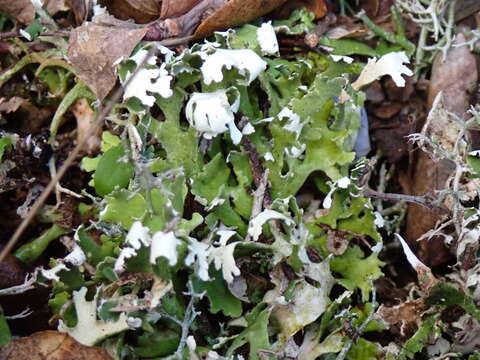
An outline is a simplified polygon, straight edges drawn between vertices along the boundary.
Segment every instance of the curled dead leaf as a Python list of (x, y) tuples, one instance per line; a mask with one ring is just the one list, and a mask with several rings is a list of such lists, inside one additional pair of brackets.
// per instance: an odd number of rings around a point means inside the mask
[(25, 24), (29, 24), (33, 22), (35, 18), (35, 11), (33, 6), (29, 0), (17, 0), (13, 1), (9, 0), (0, 0), (0, 12), (4, 12), (7, 13), (20, 22)]
[(196, 38), (206, 37), (215, 31), (218, 31), (237, 26), (264, 15), (278, 7), (286, 2), (286, 0), (231, 0), (219, 9), (206, 18), (195, 31), (194, 36)]
[(0, 350), (0, 358), (4, 360), (18, 360), (22, 359), (37, 360), (42, 360), (46, 359), (53, 360), (109, 360), (113, 359), (109, 355), (106, 350), (96, 347), (90, 347), (82, 345), (73, 340), (69, 335), (55, 331), (41, 331), (26, 337), (15, 339)]

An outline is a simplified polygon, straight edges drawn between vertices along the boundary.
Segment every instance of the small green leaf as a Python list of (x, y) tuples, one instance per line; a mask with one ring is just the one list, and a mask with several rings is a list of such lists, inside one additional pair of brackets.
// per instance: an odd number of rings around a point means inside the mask
[(221, 153), (218, 153), (209, 163), (204, 166), (202, 171), (197, 175), (195, 176), (192, 188), (192, 192), (193, 194), (210, 202), (222, 195), (223, 189), (227, 186), (227, 182), (230, 174), (230, 170), (227, 165)]
[(94, 94), (91, 91), (83, 82), (79, 81), (63, 98), (56, 111), (52, 120), (50, 127), (50, 134), (49, 143), (53, 144), (57, 133), (62, 121), (63, 116), (74, 102), (79, 99), (84, 98), (94, 101), (96, 98)]
[(62, 235), (70, 231), (55, 224), (52, 227), (43, 232), (40, 236), (28, 243), (23, 245), (15, 251), (14, 255), (19, 259), (25, 263), (29, 263), (33, 262), (38, 259), (47, 248), (50, 243)]
[(106, 240), (106, 237), (102, 237), (103, 240), (101, 246), (91, 238), (83, 227), (78, 229), (77, 234), (79, 240), (78, 244), (81, 248), (85, 254), (89, 263), (95, 266), (105, 259), (105, 257), (113, 255), (113, 249), (116, 244), (111, 241)]
[(138, 346), (134, 347), (134, 352), (142, 358), (162, 357), (173, 353), (177, 348), (180, 341), (180, 337), (177, 332), (169, 329), (164, 329), (161, 331), (157, 331), (153, 333), (148, 333), (141, 335), (138, 339)]
[(379, 345), (375, 343), (369, 341), (362, 338), (361, 337), (358, 341), (353, 344), (347, 355), (347, 360), (367, 360), (376, 359), (379, 352)]
[(100, 195), (106, 195), (114, 191), (117, 187), (121, 189), (126, 188), (134, 174), (134, 169), (132, 164), (126, 158), (125, 152), (122, 145), (115, 146), (117, 147), (112, 148), (105, 153), (100, 160), (97, 166), (94, 177), (95, 190)]
[(2, 307), (0, 305), (0, 348), (1, 348), (6, 345), (11, 341), (11, 333), (5, 317), (3, 311)]
[(112, 148), (117, 146), (121, 144), (121, 139), (117, 136), (113, 134), (108, 131), (104, 131), (102, 134), (101, 151), (104, 153), (111, 149)]
[(4, 154), (7, 149), (15, 144), (15, 141), (13, 137), (9, 136), (5, 136), (0, 138), (0, 164), (2, 160)]
[(431, 305), (450, 306), (461, 306), (464, 310), (478, 321), (480, 321), (480, 310), (477, 306), (472, 298), (464, 293), (460, 291), (451, 285), (445, 282), (439, 282), (430, 292), (429, 296), (426, 300), (426, 303)]
[[(270, 344), (269, 340), (268, 327), (271, 308), (264, 303), (259, 303), (250, 313), (245, 316), (245, 318), (248, 324), (247, 328), (238, 335), (233, 342), (227, 352), (227, 358), (231, 357), (235, 350), (247, 343), (249, 343), (249, 360), (257, 360), (264, 359), (259, 357), (259, 350), (266, 349), (270, 349)], [(267, 356), (266, 359), (274, 359), (271, 357)]]
[(210, 302), (210, 311), (215, 314), (222, 310), (225, 316), (238, 317), (242, 314), (242, 306), (241, 301), (231, 294), (224, 279), (223, 279), (221, 271), (211, 271), (211, 275), (213, 276), (213, 280), (205, 282), (197, 279), (193, 279), (194, 288), (196, 292), (201, 292), (205, 291)]
[(343, 254), (332, 259), (330, 263), (332, 271), (338, 273), (343, 277), (338, 280), (346, 289), (353, 291), (357, 288), (361, 289), (362, 297), (362, 301), (368, 301), (372, 283), (383, 275), (381, 268), (384, 264), (383, 262), (378, 259), (378, 253), (373, 253), (365, 258), (362, 250), (357, 246), (350, 248)]
[(348, 39), (331, 39), (324, 36), (319, 41), (319, 45), (330, 47), (334, 49), (332, 53), (336, 55), (341, 55), (345, 56), (352, 55), (364, 55), (374, 57), (379, 56), (378, 52), (373, 49), (364, 43), (356, 40)]
[(39, 34), (40, 34), (43, 29), (43, 27), (38, 18), (36, 20), (23, 30), (26, 32), (30, 35), (31, 39), (31, 40), (35, 40)]
[(273, 24), (274, 27), (282, 27), (282, 31), (284, 31), (290, 35), (297, 35), (302, 34), (314, 29), (316, 25), (314, 24), (315, 14), (310, 12), (305, 8), (294, 10), (288, 19), (279, 21), (275, 21)]
[[(466, 157), (466, 159), (468, 164), (472, 169), (472, 175), (475, 179), (476, 178), (480, 177), (480, 158), (476, 156), (470, 156), (470, 155)], [(1, 161), (1, 157), (0, 155), (0, 159)], [(1, 151), (0, 154), (1, 156)]]
[(107, 204), (105, 209), (101, 212), (100, 217), (101, 220), (117, 223), (120, 223), (127, 231), (136, 220), (140, 220), (144, 217), (147, 210), (147, 205), (144, 197), (140, 193), (133, 194), (132, 192), (125, 190), (121, 190), (117, 192), (105, 197)]
[(398, 358), (399, 359), (403, 360), (407, 358), (413, 359), (416, 353), (422, 350), (428, 340), (429, 336), (433, 333), (436, 321), (434, 316), (430, 316), (424, 320), (420, 327), (411, 338), (406, 341)]

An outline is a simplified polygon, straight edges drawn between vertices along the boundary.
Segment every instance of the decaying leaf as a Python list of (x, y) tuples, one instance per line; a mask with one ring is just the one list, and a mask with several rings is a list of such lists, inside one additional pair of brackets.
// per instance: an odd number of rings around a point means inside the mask
[[(471, 93), (475, 90), (478, 77), (476, 59), (467, 46), (451, 47), (443, 61), (443, 54), (439, 53), (433, 65), (428, 99), (433, 111), (440, 104), (434, 101), (440, 92), (443, 92), (444, 112), (451, 112), (461, 117), (468, 108)], [(432, 266), (443, 264), (450, 259), (451, 255), (443, 243), (443, 238), (436, 236), (416, 244), (417, 239), (430, 230), (434, 228), (436, 224), (441, 218), (443, 214), (437, 209), (432, 210), (415, 204), (409, 204), (407, 216), (406, 237), (409, 244), (413, 247), (419, 246), (418, 255), (427, 265)], [(454, 165), (450, 160), (433, 161), (427, 153), (419, 152), (416, 161), (415, 167), (412, 173), (412, 194), (417, 195), (423, 195), (432, 191), (444, 189), (448, 179), (453, 173)], [(430, 129), (437, 129), (436, 133), (445, 144), (451, 143), (456, 130), (451, 126), (451, 122), (445, 123), (445, 117), (434, 114), (429, 122)], [(458, 34), (456, 42), (460, 43), (466, 41), (462, 34)], [(448, 135), (448, 140), (444, 135)]]
[(414, 253), (412, 252), (407, 243), (399, 234), (395, 234), (397, 238), (400, 242), (403, 248), (403, 250), (408, 261), (417, 273), (419, 283), (423, 292), (427, 293), (436, 285), (438, 281), (434, 276), (430, 268), (420, 261)]
[(237, 26), (252, 20), (269, 12), (286, 2), (286, 0), (231, 0), (218, 10), (216, 11), (206, 19), (200, 25), (196, 30), (194, 34), (196, 38), (206, 37), (214, 31), (221, 30)]
[(50, 360), (112, 360), (105, 349), (85, 346), (78, 343), (66, 334), (55, 331), (41, 331), (33, 334), (27, 337), (14, 339), (13, 341), (0, 350), (0, 358), (4, 360), (18, 360), (22, 359), (37, 360), (49, 359)]
[(18, 259), (12, 255), (8, 255), (0, 264), (0, 287), (1, 289), (17, 285), (22, 283), (25, 277), (25, 271), (23, 267)]
[(20, 97), (15, 96), (7, 100), (4, 98), (0, 98), (0, 112), (9, 113), (11, 113), (17, 111), (22, 104), (28, 100), (26, 100)]
[(202, 0), (161, 0), (161, 10), (160, 17), (163, 19), (174, 17), (184, 14), (190, 10)]
[(29, 0), (17, 0), (13, 1), (7, 0), (0, 0), (0, 12), (4, 12), (10, 14), (12, 17), (25, 24), (29, 24), (33, 22), (35, 18), (35, 10), (33, 6)]
[(160, 0), (109, 0), (104, 2), (109, 12), (110, 13), (119, 19), (126, 20), (133, 19), (137, 23), (144, 24), (152, 21), (158, 18), (164, 1)]
[(277, 289), (273, 290), (266, 295), (266, 299), (275, 303), (272, 313), (273, 318), (277, 320), (281, 329), (280, 342), (285, 343), (302, 328), (311, 323), (321, 316), (326, 309), (330, 301), (328, 295), (334, 283), (330, 270), (329, 261), (327, 260), (321, 263), (312, 263), (307, 266), (307, 275), (311, 278), (320, 283), (319, 288), (311, 285), (305, 281), (301, 281), (296, 285), (293, 297), (288, 300), (283, 296), (274, 298), (274, 294), (279, 292), (278, 282)]
[(453, 119), (446, 107), (445, 104), (446, 99), (442, 92), (439, 92), (433, 102), (425, 124), (422, 130), (422, 134), (430, 138), (434, 138), (437, 142), (444, 150), (449, 152), (453, 151), (458, 136), (461, 130), (461, 125)]
[[(95, 117), (95, 113), (90, 106), (88, 102), (85, 98), (81, 98), (74, 103), (71, 109), (76, 119), (77, 123), (77, 142), (79, 142), (83, 139)], [(85, 147), (85, 149), (88, 153), (92, 153), (98, 149), (100, 145), (100, 135), (101, 129), (98, 129), (97, 133), (89, 138)]]
[(86, 20), (88, 13), (88, 9), (90, 2), (89, 0), (67, 0), (67, 2), (71, 9), (74, 15), (76, 24), (78, 25), (82, 24), (84, 20)]
[(129, 57), (134, 48), (147, 32), (147, 28), (137, 27), (130, 23), (122, 23), (117, 21), (114, 26), (109, 26), (104, 21), (100, 24), (94, 23), (89, 23), (76, 28), (71, 33), (68, 52), (68, 57), (78, 75), (96, 95), (101, 101), (105, 98), (116, 83), (117, 76), (114, 66), (115, 61), (122, 57), (126, 58)]
[(46, 0), (44, 4), (44, 8), (47, 10), (48, 14), (52, 16), (59, 12), (66, 11), (70, 10), (70, 5), (69, 5), (67, 0)]
[[(442, 53), (439, 53), (433, 64), (429, 90), (428, 95), (428, 102), (431, 107), (438, 93), (443, 91), (445, 102), (445, 107), (450, 111), (461, 117), (469, 105), (469, 100), (471, 95), (476, 88), (478, 76), (475, 57), (470, 50), (468, 46), (451, 47), (445, 59)], [(460, 44), (466, 42), (465, 36), (461, 33), (457, 35), (455, 43)]]
[(381, 305), (376, 314), (384, 321), (391, 326), (394, 325), (399, 326), (400, 330), (400, 335), (405, 336), (410, 336), (421, 325), (422, 321), (421, 315), (426, 308), (423, 299), (417, 299), (415, 300), (409, 300), (396, 306), (388, 307)]

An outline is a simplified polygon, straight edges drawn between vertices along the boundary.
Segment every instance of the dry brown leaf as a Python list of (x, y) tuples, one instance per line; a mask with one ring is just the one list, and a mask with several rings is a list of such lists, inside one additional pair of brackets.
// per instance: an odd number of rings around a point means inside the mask
[(52, 17), (54, 15), (57, 13), (62, 11), (66, 11), (70, 10), (70, 7), (67, 0), (46, 0), (44, 3), (44, 7)]
[(370, 18), (375, 18), (378, 12), (380, 5), (380, 0), (367, 0), (362, 2), (362, 8)]
[(25, 276), (25, 271), (21, 263), (14, 255), (8, 254), (2, 262), (0, 262), (0, 289), (10, 287), (21, 284), (24, 280)]
[(383, 305), (380, 306), (376, 314), (384, 321), (391, 326), (395, 325), (399, 326), (400, 335), (406, 337), (412, 335), (415, 330), (422, 324), (422, 314), (425, 309), (425, 305), (422, 298), (415, 300), (409, 300), (401, 304), (391, 307), (387, 307)]
[(35, 17), (35, 11), (33, 6), (29, 0), (0, 0), (0, 12), (4, 12), (10, 14), (12, 17), (25, 24), (29, 24), (33, 22)]
[(86, 20), (88, 13), (89, 0), (66, 0), (72, 11), (74, 15), (76, 24), (79, 25), (83, 23)]
[(118, 19), (115, 23), (115, 26), (109, 26), (105, 24), (105, 19), (98, 19), (101, 24), (95, 23), (88, 23), (77, 28), (72, 31), (70, 37), (68, 53), (68, 57), (74, 68), (77, 74), (95, 94), (102, 101), (108, 94), (116, 83), (117, 75), (113, 63), (121, 57), (128, 58), (136, 45), (144, 36), (147, 31), (145, 27), (133, 27), (131, 23), (122, 22)]
[(204, 19), (224, 6), (227, 0), (204, 0), (200, 2), (186, 13), (178, 17), (172, 18), (162, 19), (150, 25), (149, 30), (145, 37), (145, 40), (160, 40), (168, 38), (182, 38), (191, 35), (202, 21)]
[(20, 106), (24, 103), (28, 101), (27, 100), (20, 97), (15, 96), (7, 100), (4, 98), (0, 98), (0, 112), (9, 113), (11, 113), (17, 111)]
[[(471, 52), (467, 46), (451, 48), (444, 62), (442, 53), (438, 54), (433, 64), (429, 90), (428, 95), (428, 101), (430, 108), (434, 100), (439, 92), (442, 91), (445, 99), (445, 106), (447, 110), (454, 113), (458, 116), (462, 116), (468, 107), (471, 94), (475, 91), (478, 78), (475, 56)], [(464, 43), (466, 40), (462, 33), (456, 36), (456, 43)]]
[(231, 0), (203, 21), (194, 33), (194, 37), (198, 38), (205, 37), (216, 31), (224, 30), (233, 27), (243, 24), (268, 13), (280, 6), (284, 4), (287, 0)]
[(66, 334), (55, 331), (41, 331), (26, 337), (15, 339), (0, 350), (0, 359), (5, 360), (73, 360), (109, 360), (113, 359), (108, 354), (106, 350), (98, 347), (88, 347), (78, 343)]
[[(443, 91), (445, 110), (454, 113), (458, 116), (463, 116), (469, 105), (470, 95), (475, 89), (478, 77), (476, 59), (467, 46), (450, 48), (445, 61), (443, 61), (443, 54), (439, 53), (433, 64), (428, 100), (431, 107), (439, 92)], [(434, 237), (417, 243), (417, 239), (430, 230), (434, 228), (437, 222), (441, 220), (443, 213), (438, 209), (431, 210), (415, 204), (409, 204), (408, 209), (406, 235), (409, 246), (418, 247), (418, 256), (427, 266), (435, 266), (443, 264), (450, 260), (452, 255), (445, 246), (441, 237)], [(455, 166), (450, 160), (433, 161), (427, 153), (419, 151), (412, 177), (412, 191), (414, 195), (421, 195), (445, 188), (448, 179), (452, 176)], [(450, 130), (449, 125), (444, 123), (435, 124), (436, 121), (442, 121), (440, 117), (432, 117), (430, 126), (438, 129), (437, 134), (444, 134), (445, 126)], [(466, 41), (463, 35), (459, 34), (456, 40), (457, 44)]]
[[(77, 143), (80, 143), (89, 131), (89, 128), (95, 117), (95, 113), (90, 106), (86, 99), (82, 98), (77, 100), (72, 106), (71, 109), (76, 119), (77, 123)], [(100, 146), (101, 141), (100, 138), (101, 128), (99, 128), (96, 134), (92, 135), (87, 141), (85, 148), (87, 153), (94, 153)]]
[(337, 15), (337, 19), (336, 26), (328, 30), (327, 35), (328, 37), (333, 39), (350, 38), (362, 38), (369, 34), (370, 31), (360, 22), (356, 19), (348, 16)]
[(374, 108), (373, 113), (376, 117), (383, 119), (389, 119), (399, 113), (403, 106), (403, 104), (397, 102), (393, 102), (385, 101), (378, 107)]
[(123, 20), (133, 19), (136, 23), (143, 24), (153, 21), (159, 18), (161, 12), (162, 0), (110, 0), (105, 4), (109, 12), (116, 17)]
[(186, 13), (203, 0), (161, 0), (161, 10), (160, 17), (163, 19), (180, 16)]

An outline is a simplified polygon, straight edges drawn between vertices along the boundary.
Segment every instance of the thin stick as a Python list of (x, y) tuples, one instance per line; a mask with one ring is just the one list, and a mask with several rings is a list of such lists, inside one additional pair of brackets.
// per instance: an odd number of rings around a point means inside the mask
[(390, 193), (381, 193), (367, 188), (363, 190), (363, 195), (370, 198), (374, 198), (392, 202), (401, 201), (413, 203), (423, 206), (427, 208), (432, 209), (437, 208), (442, 210), (447, 211), (444, 207), (436, 203), (434, 197), (427, 195), (419, 196), (402, 194)]
[[(37, 199), (28, 213), (7, 244), (2, 250), (0, 254), (0, 264), (13, 248), (20, 238), (21, 236), (56, 186), (56, 185), (64, 175), (85, 145), (98, 128), (114, 106), (121, 98), (123, 91), (123, 87), (119, 87), (113, 95), (109, 104), (105, 106), (102, 106), (96, 116), (95, 120), (91, 123), (84, 136), (69, 155), (58, 171), (53, 177), (41, 195)], [(140, 64), (134, 73), (128, 80), (124, 86), (125, 88), (129, 84), (143, 66), (146, 61), (152, 56), (155, 48), (153, 46), (149, 51), (143, 62)]]

